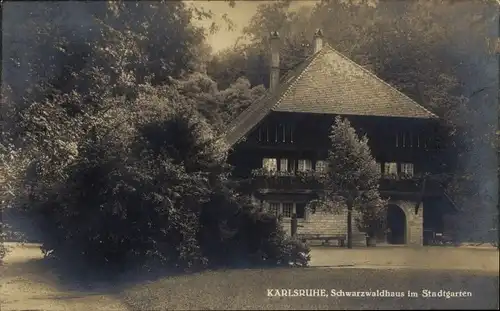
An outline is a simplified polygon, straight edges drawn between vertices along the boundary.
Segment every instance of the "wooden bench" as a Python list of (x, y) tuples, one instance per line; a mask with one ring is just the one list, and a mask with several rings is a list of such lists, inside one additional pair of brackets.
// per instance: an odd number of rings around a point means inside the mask
[(304, 243), (308, 241), (322, 241), (322, 245), (328, 244), (331, 241), (338, 241), (340, 247), (344, 247), (345, 245), (346, 236), (344, 235), (335, 235), (315, 234), (298, 234), (297, 237), (300, 240)]

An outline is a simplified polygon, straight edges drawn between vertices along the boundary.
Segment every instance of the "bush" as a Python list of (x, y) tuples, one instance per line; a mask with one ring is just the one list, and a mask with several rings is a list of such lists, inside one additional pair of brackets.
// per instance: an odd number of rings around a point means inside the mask
[(89, 267), (109, 271), (127, 268), (131, 265), (160, 265), (174, 268), (193, 269), (208, 267), (239, 265), (287, 265), (290, 260), (295, 260), (297, 247), (285, 238), (284, 232), (276, 218), (265, 213), (230, 187), (229, 173), (225, 165), (225, 157), (219, 153), (221, 149), (211, 135), (210, 127), (189, 110), (179, 109), (166, 116), (135, 125), (136, 131), (129, 131), (126, 136), (117, 131), (105, 139), (96, 139), (100, 134), (90, 133), (78, 150), (76, 159), (62, 169), (61, 174), (64, 178), (54, 187), (53, 183), (32, 188), (29, 210), (36, 216), (44, 233), (43, 250), (47, 256), (84, 264)]
[[(239, 198), (238, 202), (233, 201), (233, 208), (226, 208), (226, 216), (221, 208), (225, 204), (218, 200), (211, 202), (218, 204), (203, 210), (202, 217), (202, 224), (200, 232), (201, 242), (203, 253), (207, 255), (210, 263), (214, 266), (288, 266), (290, 261), (296, 262), (299, 250), (309, 254), (308, 250), (296, 247), (295, 242), (288, 239), (279, 221), (275, 216), (263, 212), (261, 208), (253, 205), (243, 198)], [(236, 198), (224, 198), (225, 202), (230, 202)]]

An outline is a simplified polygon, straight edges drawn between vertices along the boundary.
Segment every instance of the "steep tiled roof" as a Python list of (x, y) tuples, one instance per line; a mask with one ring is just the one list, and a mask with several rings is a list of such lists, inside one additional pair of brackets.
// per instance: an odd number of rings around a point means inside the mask
[(282, 79), (280, 86), (275, 94), (268, 94), (256, 104), (252, 105), (240, 115), (227, 127), (226, 140), (229, 145), (233, 145), (257, 125), (270, 111), (346, 115), (399, 117), (408, 118), (438, 118), (433, 113), (427, 110), (405, 95), (367, 70), (355, 63), (326, 44), (323, 49), (306, 60)]

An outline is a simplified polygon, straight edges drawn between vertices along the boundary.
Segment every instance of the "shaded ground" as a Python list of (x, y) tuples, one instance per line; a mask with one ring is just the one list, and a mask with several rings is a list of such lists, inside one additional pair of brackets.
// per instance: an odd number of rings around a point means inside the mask
[[(446, 309), (450, 308), (467, 309), (498, 309), (498, 271), (488, 267), (479, 271), (473, 262), (469, 262), (472, 269), (449, 270), (411, 269), (346, 269), (342, 268), (272, 269), (216, 271), (197, 274), (171, 277), (158, 275), (150, 281), (132, 282), (131, 278), (123, 277), (121, 282), (112, 284), (78, 281), (60, 274), (44, 260), (40, 260), (38, 248), (23, 248), (17, 250), (7, 258), (7, 264), (2, 268), (1, 310), (37, 309), (50, 310), (143, 310), (188, 309), (382, 309)], [(267, 288), (284, 288), (299, 289), (312, 288), (329, 290), (333, 289), (349, 291), (381, 290), (406, 292), (410, 290), (420, 293), (422, 289), (457, 291), (469, 291), (473, 297), (461, 298), (440, 298), (324, 297), (267, 297)], [(372, 263), (383, 258), (384, 254), (395, 253), (400, 254), (398, 258), (405, 258), (405, 251), (409, 256), (419, 251), (415, 250), (365, 249), (361, 250), (327, 249), (314, 248), (313, 253), (317, 263), (330, 257), (330, 264), (344, 260), (350, 251), (351, 261), (361, 262), (362, 258), (372, 257)], [(458, 253), (463, 250), (441, 250), (441, 256), (451, 251), (452, 256), (468, 254), (471, 259), (492, 256), (483, 250), (470, 250)], [(430, 257), (438, 254), (439, 250), (420, 249)]]

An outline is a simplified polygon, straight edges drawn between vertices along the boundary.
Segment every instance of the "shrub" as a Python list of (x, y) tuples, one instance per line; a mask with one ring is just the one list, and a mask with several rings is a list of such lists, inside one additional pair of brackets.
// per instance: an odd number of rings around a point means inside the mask
[(246, 198), (237, 196), (231, 192), (225, 192), (225, 196), (218, 194), (217, 198), (212, 199), (203, 210), (201, 217), (200, 241), (203, 253), (207, 255), (209, 262), (214, 266), (236, 266), (240, 265), (265, 266), (288, 265), (290, 261), (298, 261), (298, 252), (303, 251), (308, 254), (308, 249), (296, 247), (295, 243), (287, 238), (285, 232), (276, 216), (264, 212), (262, 208), (254, 205)]
[(297, 248), (285, 238), (284, 232), (276, 218), (265, 213), (231, 188), (223, 150), (211, 134), (210, 127), (190, 109), (179, 108), (166, 115), (145, 120), (124, 133), (117, 129), (108, 136), (102, 136), (98, 129), (82, 140), (75, 159), (61, 169), (62, 181), (33, 187), (29, 210), (35, 215), (45, 235), (43, 239), (43, 251), (48, 256), (83, 264), (94, 269), (100, 268), (107, 271), (126, 268), (130, 265), (161, 265), (174, 268), (193, 269), (211, 266), (228, 266), (237, 264), (254, 265), (284, 265), (297, 256), (293, 253)]

